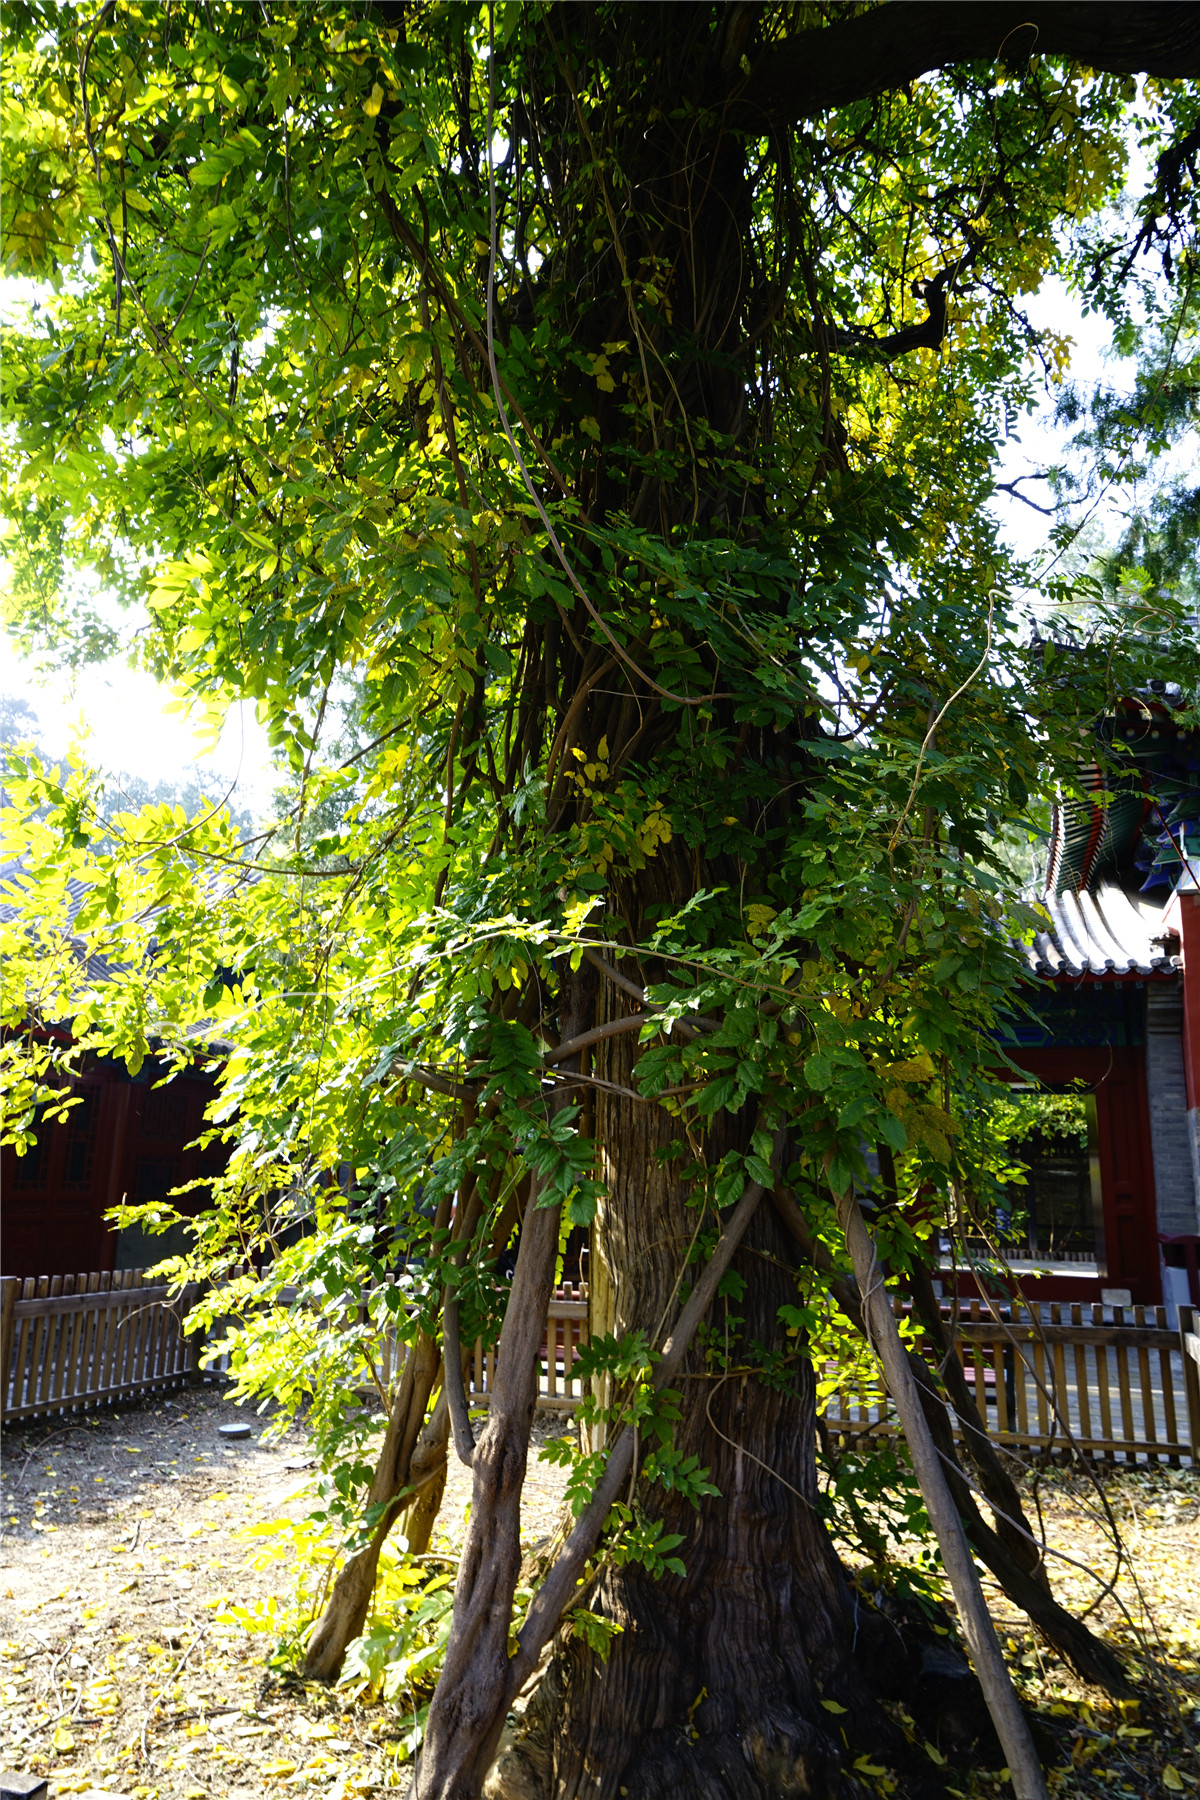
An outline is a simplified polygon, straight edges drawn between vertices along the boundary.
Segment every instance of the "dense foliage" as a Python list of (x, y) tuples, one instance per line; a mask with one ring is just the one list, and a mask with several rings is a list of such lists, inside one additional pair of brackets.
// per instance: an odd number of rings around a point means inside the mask
[[(1086, 643), (1032, 642), (1026, 577), (987, 510), (1001, 445), (1070, 361), (1069, 339), (1032, 329), (1021, 300), (1058, 275), (1147, 348), (1140, 401), (1091, 417), (1108, 481), (1185, 426), (1197, 320), (1187, 162), (1171, 165), (1116, 247), (1109, 237), (1132, 143), (1150, 155), (1195, 135), (1196, 87), (1004, 47), (828, 102), (780, 98), (785, 41), (855, 24), (842, 8), (353, 6), (159, 9), (112, 2), (100, 9), (14, 3), (6, 11), (4, 259), (35, 295), (5, 349), (5, 507), (12, 628), (50, 659), (126, 648), (217, 726), (232, 696), (251, 695), (292, 775), (282, 815), (248, 845), (223, 814), (111, 813), (92, 773), (19, 764), (10, 777), (24, 919), (8, 931), (10, 1128), (21, 1142), (87, 1055), (213, 1057), (232, 1156), (186, 1271), (221, 1278), (274, 1254), (231, 1300), (295, 1286), (298, 1305), (260, 1316), (235, 1364), (247, 1392), (316, 1405), (335, 1516), (358, 1544), (379, 1524), (352, 1381), (374, 1340), (342, 1331), (345, 1293), (399, 1270), (378, 1298), (401, 1342), (440, 1341), (442, 1297), (454, 1296), (464, 1339), (497, 1335), (508, 1289), (496, 1261), (533, 1201), (605, 1244), (606, 1196), (633, 1148), (630, 1119), (652, 1113), (653, 1159), (681, 1207), (676, 1288), (749, 1183), (786, 1184), (834, 1266), (845, 1266), (831, 1196), (875, 1186), (880, 1247), (901, 1274), (989, 1178), (996, 1146), (983, 1128), (1021, 965), (1011, 941), (1033, 924), (994, 845), (1054, 781), (1066, 786), (1104, 703), (1165, 667), (1194, 684), (1197, 659), (1175, 580), (1190, 543), (1187, 505), (1172, 509), (1143, 565), (1072, 591), (1065, 537), (1056, 598), (1087, 602)], [(647, 1316), (592, 1351), (598, 1388), (644, 1419), (647, 1493), (711, 1491), (702, 1466), (672, 1450), (671, 1405), (647, 1385), (662, 1321)], [(738, 1332), (745, 1275), (729, 1274), (708, 1363), (785, 1384), (803, 1346), (850, 1330), (810, 1267), (769, 1339)], [(653, 1498), (630, 1510), (611, 1556), (675, 1567)], [(82, 573), (125, 606), (126, 631), (89, 600)], [(80, 942), (118, 966), (101, 987), (80, 971)], [(1129, 251), (1146, 274), (1131, 316)], [(579, 1506), (604, 1457), (580, 1463)], [(69, 1046), (36, 1027), (72, 1019)]]

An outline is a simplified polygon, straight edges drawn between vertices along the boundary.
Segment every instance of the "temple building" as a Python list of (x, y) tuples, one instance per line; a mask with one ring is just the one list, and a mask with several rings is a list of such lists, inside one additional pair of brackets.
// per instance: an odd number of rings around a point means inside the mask
[[(169, 1076), (169, 1068), (151, 1055), (133, 1077), (121, 1060), (91, 1057), (71, 1086), (77, 1101), (63, 1119), (42, 1125), (35, 1143), (19, 1158), (11, 1145), (0, 1148), (0, 1273), (16, 1277), (74, 1275), (148, 1266), (187, 1247), (182, 1227), (154, 1237), (135, 1226), (116, 1231), (104, 1215), (120, 1203), (164, 1200), (180, 1185), (208, 1182), (223, 1170), (228, 1154), (222, 1146), (196, 1147), (206, 1107), (217, 1088), (212, 1076), (198, 1066)], [(0, 868), (10, 899), (0, 899), (0, 916), (18, 918), (19, 864)], [(203, 1209), (206, 1187), (196, 1185), (185, 1198), (170, 1202), (191, 1215)], [(102, 985), (113, 973), (101, 957), (90, 957), (85, 965), (88, 982)], [(69, 1023), (36, 1022), (32, 1028), (69, 1043)], [(74, 904), (82, 900), (83, 886), (72, 883)]]
[(1029, 1173), (1027, 1189), (1013, 1198), (1025, 1220), (1010, 1254), (1028, 1289), (1043, 1298), (1100, 1299), (1103, 1293), (1127, 1295), (1134, 1304), (1184, 1300), (1200, 1305), (1195, 1262), (1200, 1213), (1200, 732), (1182, 723), (1166, 692), (1127, 702), (1097, 726), (1097, 760), (1083, 773), (1088, 799), (1055, 807), (1046, 879), (1034, 897), (1046, 921), (1029, 946), (1028, 1010), (1010, 1023), (1005, 1048), (1039, 1088), (1075, 1098), (1081, 1129), (1038, 1132), (1021, 1148)]

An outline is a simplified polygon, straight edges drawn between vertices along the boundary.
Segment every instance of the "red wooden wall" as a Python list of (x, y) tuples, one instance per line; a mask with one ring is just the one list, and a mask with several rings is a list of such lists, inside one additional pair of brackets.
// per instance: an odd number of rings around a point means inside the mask
[[(165, 1198), (174, 1185), (218, 1173), (223, 1156), (187, 1148), (201, 1129), (204, 1109), (214, 1090), (209, 1079), (183, 1074), (162, 1088), (130, 1079), (121, 1071), (103, 1068), (85, 1074), (75, 1086), (83, 1101), (61, 1121), (40, 1132), (37, 1144), (19, 1159), (11, 1146), (0, 1151), (0, 1264), (5, 1275), (19, 1276), (112, 1270), (117, 1235), (106, 1223), (103, 1214), (127, 1196), (130, 1201)], [(179, 1204), (188, 1212), (199, 1211), (205, 1199), (202, 1192)]]
[(1082, 1078), (1096, 1097), (1099, 1159), (1107, 1265), (1103, 1286), (1130, 1288), (1134, 1304), (1157, 1304), (1162, 1299), (1155, 1192), (1143, 1048), (1066, 1047), (1018, 1051), (1013, 1057), (1033, 1074), (1055, 1084)]

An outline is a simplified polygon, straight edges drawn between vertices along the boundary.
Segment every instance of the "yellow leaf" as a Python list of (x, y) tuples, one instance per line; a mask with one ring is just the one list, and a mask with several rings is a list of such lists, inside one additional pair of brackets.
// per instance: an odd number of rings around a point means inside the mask
[(64, 1725), (60, 1725), (55, 1728), (52, 1741), (54, 1749), (61, 1753), (72, 1751), (75, 1747), (75, 1740), (69, 1729)]
[(383, 89), (379, 82), (374, 82), (369, 98), (363, 104), (363, 112), (370, 118), (377, 117), (381, 108), (383, 97)]
[(261, 1773), (267, 1776), (276, 1777), (282, 1777), (294, 1774), (297, 1766), (293, 1761), (282, 1760), (278, 1761), (264, 1762), (261, 1766)]
[(309, 1742), (332, 1739), (335, 1734), (331, 1727), (323, 1721), (311, 1722), (300, 1717), (296, 1722), (295, 1727), (297, 1735)]
[(764, 935), (771, 921), (776, 915), (776, 909), (766, 904), (753, 903), (746, 906), (745, 910), (748, 935), (752, 940)]
[(856, 1759), (853, 1765), (856, 1771), (872, 1776), (882, 1776), (888, 1772), (885, 1767), (871, 1763), (867, 1755), (862, 1755)]
[(935, 1746), (930, 1742), (926, 1741), (924, 1747), (927, 1754), (934, 1763), (938, 1765), (944, 1764), (945, 1758)]
[(1184, 1783), (1178, 1772), (1173, 1765), (1168, 1764), (1163, 1771), (1163, 1781), (1165, 1788), (1175, 1792), (1184, 1792)]
[(844, 1715), (848, 1710), (835, 1701), (831, 1700), (822, 1700), (820, 1704), (827, 1711), (835, 1715)]

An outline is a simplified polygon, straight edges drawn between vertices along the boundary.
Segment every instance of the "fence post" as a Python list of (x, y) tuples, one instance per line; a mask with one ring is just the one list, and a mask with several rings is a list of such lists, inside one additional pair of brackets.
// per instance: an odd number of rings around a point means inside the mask
[(18, 1277), (2, 1277), (0, 1281), (0, 1420), (7, 1410), (15, 1324), (15, 1307), (21, 1283)]
[[(201, 1362), (207, 1339), (207, 1333), (196, 1331), (187, 1339), (186, 1372), (186, 1386), (202, 1385), (203, 1373)], [(179, 1302), (181, 1335), (188, 1313), (199, 1303), (207, 1284), (194, 1282), (184, 1289)]]
[(1193, 1467), (1200, 1467), (1200, 1334), (1200, 1315), (1194, 1307), (1179, 1305), (1178, 1317), (1184, 1389)]

